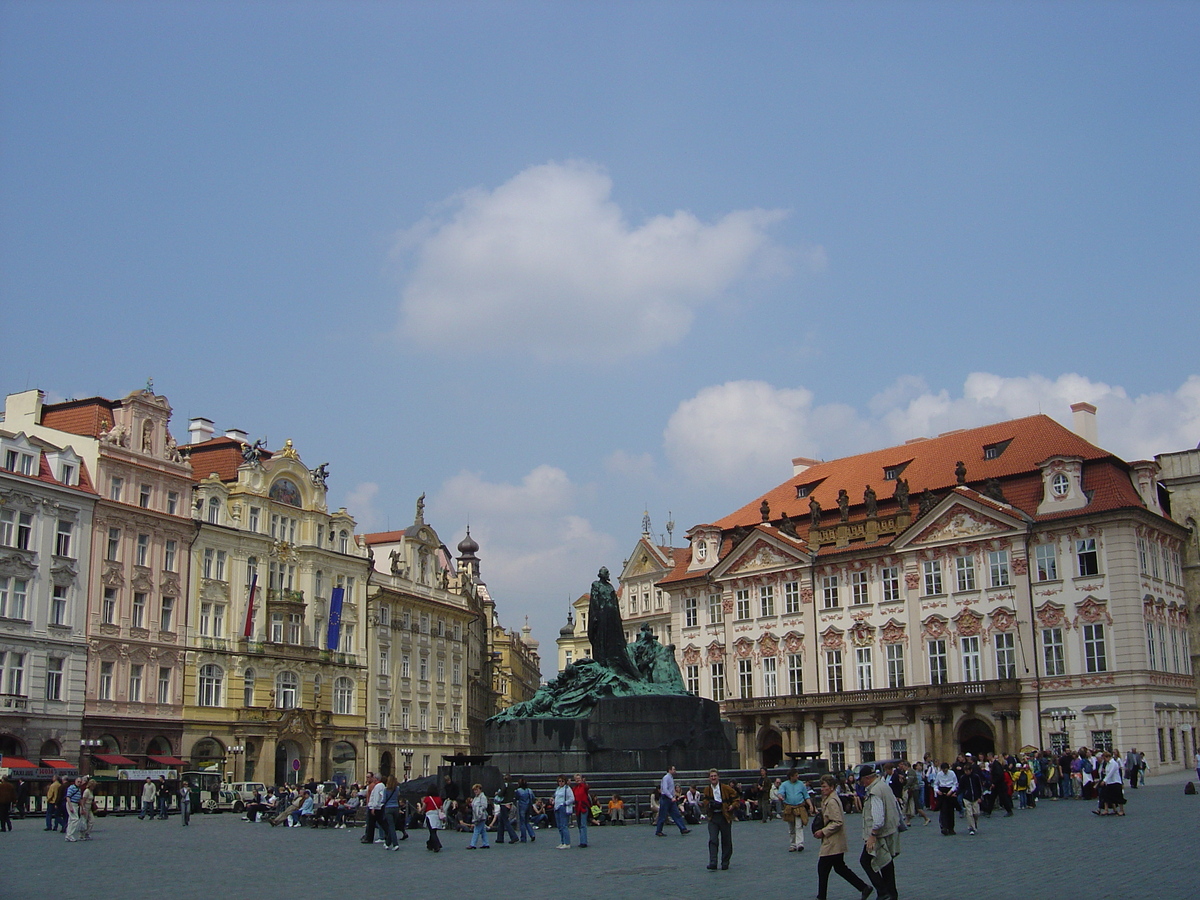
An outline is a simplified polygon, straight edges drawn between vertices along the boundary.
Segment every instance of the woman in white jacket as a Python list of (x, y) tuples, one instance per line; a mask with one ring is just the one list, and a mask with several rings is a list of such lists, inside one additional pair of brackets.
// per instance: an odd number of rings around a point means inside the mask
[(560, 834), (560, 843), (556, 849), (570, 849), (571, 845), (570, 840), (569, 821), (574, 809), (574, 795), (565, 775), (560, 775), (557, 779), (557, 786), (553, 799), (553, 806), (555, 818)]

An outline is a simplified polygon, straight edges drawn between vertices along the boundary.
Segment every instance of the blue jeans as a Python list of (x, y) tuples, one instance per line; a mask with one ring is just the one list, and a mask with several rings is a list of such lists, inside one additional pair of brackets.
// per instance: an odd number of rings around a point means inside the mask
[(510, 842), (516, 842), (518, 839), (517, 829), (511, 818), (515, 809), (515, 804), (506, 805), (501, 803), (498, 807), (497, 824), (498, 834), (497, 843), (504, 843), (506, 834)]
[(170, 797), (165, 794), (158, 796), (158, 814), (163, 819), (167, 819), (170, 806)]
[(587, 846), (587, 832), (589, 813), (585, 808), (583, 811), (576, 813), (579, 833), (579, 846)]
[(482, 847), (489, 847), (487, 832), (487, 824), (486, 819), (481, 819), (474, 823), (472, 836), (469, 847), (476, 847), (476, 838), (480, 839)]
[(398, 846), (397, 832), (395, 824), (396, 820), (396, 816), (399, 812), (398, 807), (386, 807), (380, 812), (379, 819), (379, 825), (382, 829), (384, 836), (386, 847)]
[(676, 802), (664, 796), (660, 798), (659, 812), (656, 824), (656, 834), (661, 834), (663, 831), (663, 827), (669, 816), (681, 832), (687, 830), (687, 826), (680, 813)]
[(523, 804), (518, 803), (517, 812), (520, 840), (522, 842), (526, 842), (527, 836), (531, 840), (535, 840), (534, 828), (530, 820), (529, 811), (531, 805), (527, 803)]
[(155, 805), (154, 801), (143, 801), (141, 811), (138, 816), (139, 820), (143, 819), (148, 815), (152, 820), (155, 815)]
[(571, 841), (569, 827), (569, 821), (570, 813), (568, 813), (565, 807), (559, 807), (554, 810), (556, 823), (559, 831), (561, 844), (570, 845)]

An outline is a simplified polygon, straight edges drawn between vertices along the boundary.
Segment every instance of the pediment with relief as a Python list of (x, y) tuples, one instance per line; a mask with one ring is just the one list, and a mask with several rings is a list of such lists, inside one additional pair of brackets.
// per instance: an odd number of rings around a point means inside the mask
[(796, 558), (783, 552), (764, 541), (759, 541), (754, 544), (744, 553), (728, 568), (727, 573), (732, 574), (764, 569), (795, 563)]
[(961, 506), (955, 506), (942, 514), (913, 539), (913, 543), (932, 543), (975, 538), (990, 534), (1012, 532), (1012, 525), (1002, 522)]

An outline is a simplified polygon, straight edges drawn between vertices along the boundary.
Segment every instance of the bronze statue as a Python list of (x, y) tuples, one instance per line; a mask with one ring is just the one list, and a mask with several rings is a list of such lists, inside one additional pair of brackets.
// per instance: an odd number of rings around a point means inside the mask
[(626, 644), (616, 591), (610, 581), (610, 573), (606, 567), (602, 567), (591, 587), (588, 617), (588, 637), (591, 648), (591, 658), (605, 667), (632, 677), (638, 677), (626, 651)]

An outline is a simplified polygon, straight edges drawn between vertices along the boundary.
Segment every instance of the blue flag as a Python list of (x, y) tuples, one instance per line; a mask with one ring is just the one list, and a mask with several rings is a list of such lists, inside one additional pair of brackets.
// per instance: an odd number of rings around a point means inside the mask
[(338, 650), (344, 595), (344, 587), (335, 587), (331, 595), (327, 639), (327, 650)]

